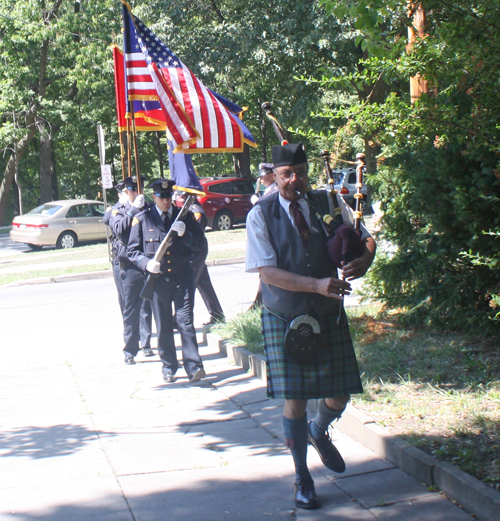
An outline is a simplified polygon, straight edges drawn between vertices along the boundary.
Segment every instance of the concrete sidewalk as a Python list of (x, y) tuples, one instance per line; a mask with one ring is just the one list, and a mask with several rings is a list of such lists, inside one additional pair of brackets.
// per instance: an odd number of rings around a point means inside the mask
[(342, 475), (334, 475), (322, 465), (314, 449), (310, 449), (309, 460), (321, 505), (316, 512), (295, 509), (292, 496), (294, 476), (292, 459), (283, 447), (281, 424), (281, 400), (267, 400), (263, 382), (243, 371), (214, 349), (204, 345), (201, 349), (208, 375), (207, 380), (191, 386), (181, 369), (176, 384), (163, 384), (159, 382), (160, 363), (158, 357), (145, 359), (139, 355), (135, 367), (117, 363), (116, 356), (103, 355), (97, 364), (94, 356), (71, 356), (71, 363), (48, 359), (30, 365), (11, 358), (1, 386), (10, 393), (1, 399), (3, 428), (0, 468), (0, 520), (86, 521), (91, 520), (148, 521), (174, 520), (179, 521), (262, 520), (271, 518), (297, 520), (466, 521), (472, 517), (437, 493), (433, 492), (360, 444), (334, 430), (334, 438), (347, 463), (348, 470)]

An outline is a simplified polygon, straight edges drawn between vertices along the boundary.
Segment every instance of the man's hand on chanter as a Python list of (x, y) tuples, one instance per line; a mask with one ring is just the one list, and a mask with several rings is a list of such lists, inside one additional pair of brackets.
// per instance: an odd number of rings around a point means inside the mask
[(371, 259), (367, 259), (363, 257), (361, 257), (352, 261), (343, 267), (342, 273), (345, 280), (353, 280), (361, 277), (365, 275), (369, 268), (371, 264)]
[(351, 291), (351, 286), (348, 282), (335, 278), (325, 278), (321, 279), (317, 279), (317, 283), (316, 292), (323, 295), (327, 297), (335, 298), (341, 300), (345, 295), (349, 295)]

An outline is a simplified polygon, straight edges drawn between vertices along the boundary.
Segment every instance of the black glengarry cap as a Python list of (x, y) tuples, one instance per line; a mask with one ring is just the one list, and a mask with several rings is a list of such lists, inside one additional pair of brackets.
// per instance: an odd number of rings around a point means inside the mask
[(303, 144), (301, 143), (295, 144), (289, 143), (282, 146), (276, 145), (272, 147), (272, 156), (274, 167), (287, 166), (295, 165), (305, 163), (307, 162), (307, 158)]

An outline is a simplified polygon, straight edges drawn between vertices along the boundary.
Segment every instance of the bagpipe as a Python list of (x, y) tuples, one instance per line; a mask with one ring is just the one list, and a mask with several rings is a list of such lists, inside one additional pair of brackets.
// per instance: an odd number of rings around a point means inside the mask
[[(363, 197), (361, 190), (363, 183), (363, 172), (366, 166), (364, 154), (360, 153), (356, 154), (356, 181), (355, 206), (353, 218), (353, 227), (344, 224), (342, 212), (337, 199), (337, 192), (334, 187), (335, 179), (329, 163), (329, 151), (323, 150), (320, 155), (324, 162), (329, 184), (328, 197), (329, 203), (329, 211), (321, 211), (318, 204), (313, 201), (311, 197), (305, 198), (317, 218), (323, 225), (327, 234), (327, 248), (330, 259), (338, 269), (342, 269), (345, 265), (362, 256), (365, 246), (361, 239), (361, 231), (360, 227), (363, 213)], [(273, 113), (269, 102), (262, 103), (262, 109), (271, 121), (275, 132), (282, 146), (288, 143), (286, 132)]]

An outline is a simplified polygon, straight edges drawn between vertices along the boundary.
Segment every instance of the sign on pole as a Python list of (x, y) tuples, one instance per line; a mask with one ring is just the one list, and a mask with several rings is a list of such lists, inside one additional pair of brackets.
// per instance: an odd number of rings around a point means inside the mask
[[(101, 179), (103, 191), (104, 206), (107, 207), (107, 201), (106, 190), (112, 188), (113, 188), (113, 181), (111, 171), (111, 165), (105, 165), (105, 148), (104, 135), (103, 130), (101, 125), (97, 125), (98, 140), (99, 150), (99, 154), (101, 169)], [(106, 225), (106, 233), (108, 252), (108, 256), (111, 263), (111, 253), (110, 242), (109, 229)]]
[(100, 164), (103, 165), (105, 164), (105, 146), (103, 129), (101, 125), (98, 125), (97, 128), (98, 136), (99, 154), (100, 160)]
[(113, 188), (113, 182), (111, 169), (111, 165), (102, 164), (101, 167), (102, 183), (102, 187), (105, 189), (109, 189)]

